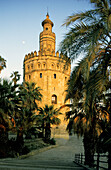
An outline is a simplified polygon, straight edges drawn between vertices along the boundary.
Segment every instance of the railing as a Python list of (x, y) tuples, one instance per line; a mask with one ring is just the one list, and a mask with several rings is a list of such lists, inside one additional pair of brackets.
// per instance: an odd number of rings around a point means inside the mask
[[(102, 155), (97, 154), (99, 155), (94, 155), (94, 162), (93, 167), (96, 167), (97, 170), (101, 169), (101, 168), (105, 170), (108, 170), (108, 155), (104, 155), (100, 154)], [(81, 154), (75, 154), (75, 162), (79, 164), (84, 164), (85, 162), (85, 154), (84, 156), (81, 152)]]

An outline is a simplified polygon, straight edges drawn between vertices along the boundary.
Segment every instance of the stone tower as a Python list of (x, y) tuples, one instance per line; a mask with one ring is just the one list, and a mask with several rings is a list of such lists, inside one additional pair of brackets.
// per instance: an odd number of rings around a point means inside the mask
[[(31, 54), (25, 55), (24, 64), (24, 81), (33, 82), (35, 82), (42, 90), (41, 92), (43, 96), (42, 101), (43, 102), (39, 102), (39, 106), (43, 108), (45, 104), (51, 105), (53, 104), (55, 108), (59, 108), (64, 105), (65, 93), (67, 81), (69, 79), (70, 75), (71, 67), (70, 62), (69, 64), (65, 66), (65, 62), (67, 62), (63, 59), (63, 55), (58, 53), (57, 51), (55, 55), (55, 33), (52, 32), (52, 27), (54, 26), (53, 22), (49, 19), (49, 15), (47, 14), (45, 19), (42, 23), (43, 30), (40, 34), (40, 49), (38, 52), (38, 56), (36, 51), (29, 53)], [(57, 135), (64, 134), (67, 124), (64, 120), (65, 113), (66, 109), (65, 108), (60, 111), (64, 113), (60, 116), (61, 122), (62, 123), (58, 126), (60, 127), (53, 126), (52, 131), (52, 135)], [(68, 103), (70, 102), (69, 100)]]

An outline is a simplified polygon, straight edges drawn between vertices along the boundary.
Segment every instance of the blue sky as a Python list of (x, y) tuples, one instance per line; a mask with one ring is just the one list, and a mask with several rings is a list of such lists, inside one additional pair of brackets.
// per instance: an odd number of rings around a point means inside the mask
[(66, 18), (73, 13), (75, 13), (87, 10), (91, 8), (92, 7), (88, 0), (0, 0), (0, 56), (7, 60), (6, 65), (7, 65), (6, 69), (3, 70), (0, 75), (3, 78), (9, 78), (11, 73), (14, 71), (18, 71), (21, 75), (21, 80), (22, 82), (23, 70), (23, 62), (25, 54), (27, 54), (33, 51), (39, 51), (39, 35), (41, 31), (42, 33), (42, 27), (41, 23), (46, 17), (47, 11), (47, 7), (50, 18), (54, 23), (53, 32), (55, 32), (56, 36), (56, 51), (58, 50), (59, 44), (62, 40), (67, 30), (66, 28), (61, 26)]

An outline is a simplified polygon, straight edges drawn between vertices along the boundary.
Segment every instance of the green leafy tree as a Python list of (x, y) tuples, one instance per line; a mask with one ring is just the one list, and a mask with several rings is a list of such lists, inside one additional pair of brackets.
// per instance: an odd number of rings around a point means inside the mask
[(64, 39), (61, 43), (61, 48), (64, 55), (67, 51), (72, 61), (73, 60), (77, 58), (81, 55), (83, 56), (84, 60), (81, 60), (80, 69), (78, 69), (77, 75), (79, 75), (79, 73), (82, 69), (84, 73), (85, 71), (85, 78), (88, 84), (90, 73), (90, 71), (94, 69), (95, 70), (95, 74), (93, 74), (93, 81), (95, 77), (95, 80), (91, 88), (98, 89), (101, 93), (106, 82), (106, 78), (108, 75), (108, 70), (110, 69), (111, 57), (110, 58), (111, 52), (111, 5), (111, 1), (107, 0), (90, 0), (90, 2), (94, 4), (95, 9), (90, 10), (85, 12), (78, 13), (68, 17), (63, 25), (70, 26), (69, 31), (66, 35)]
[(101, 151), (102, 146), (103, 148), (102, 143), (100, 148), (100, 141), (99, 139), (102, 133), (107, 129), (109, 122), (109, 115), (105, 108), (104, 109), (100, 106), (96, 104), (95, 105), (93, 113), (95, 110), (95, 118), (93, 117), (90, 123), (90, 119), (88, 117), (88, 116), (83, 109), (82, 104), (83, 104), (82, 102), (80, 103), (79, 101), (78, 106), (74, 107), (72, 104), (71, 109), (72, 107), (71, 111), (67, 112), (66, 115), (66, 119), (69, 120), (68, 124), (67, 129), (70, 135), (71, 132), (72, 134), (72, 130), (79, 136), (83, 136), (83, 140), (85, 156), (85, 164), (88, 164), (89, 166), (93, 166), (94, 160), (94, 153), (96, 152), (100, 153)]
[(12, 77), (12, 80), (14, 83), (15, 86), (20, 79), (20, 75), (18, 71), (16, 71), (12, 73), (10, 77), (11, 79)]
[(6, 66), (6, 60), (0, 56), (0, 73), (1, 71), (1, 70), (5, 68)]
[[(78, 67), (75, 68), (72, 73), (70, 79), (68, 83), (68, 87), (67, 91), (66, 100), (72, 98), (73, 100), (71, 107), (72, 107), (72, 111), (68, 113), (67, 114), (67, 119), (70, 119), (69, 124), (67, 128), (70, 132), (73, 124), (74, 124), (74, 130), (77, 134), (85, 136), (84, 137), (84, 141), (85, 159), (85, 163), (90, 165), (91, 166), (94, 162), (94, 153), (96, 152), (96, 148), (99, 136), (102, 131), (102, 127), (100, 125), (99, 127), (98, 121), (100, 124), (100, 120), (98, 118), (100, 113), (103, 113), (105, 118), (106, 114), (105, 112), (97, 112), (97, 108), (96, 108), (101, 101), (101, 99), (103, 103), (104, 99), (104, 93), (100, 93), (98, 89), (93, 90), (92, 85), (92, 77), (94, 76), (95, 72), (95, 70), (92, 71), (91, 69), (90, 73), (90, 77), (89, 81), (86, 81), (86, 75), (83, 68), (83, 71), (81, 67), (81, 61), (78, 66)], [(108, 77), (106, 79), (106, 85), (103, 89), (103, 92), (109, 89), (110, 85)], [(75, 121), (73, 120), (77, 117), (79, 117), (78, 121), (73, 122)], [(75, 114), (76, 115), (72, 118), (71, 114)], [(79, 75), (77, 70), (81, 69), (81, 71), (79, 71)], [(84, 60), (83, 58), (82, 63)], [(80, 114), (76, 114), (79, 113), (80, 111)], [(85, 123), (82, 122), (86, 121), (85, 122)], [(108, 118), (108, 120), (107, 123), (109, 120)], [(99, 129), (99, 134), (98, 132)], [(71, 115), (71, 119), (70, 117)], [(90, 142), (90, 146), (89, 144)]]
[(55, 110), (53, 105), (47, 106), (49, 105), (45, 105), (45, 107), (39, 109), (39, 115), (37, 116), (41, 117), (43, 130), (43, 132), (45, 128), (45, 137), (46, 141), (49, 141), (51, 137), (51, 125), (54, 125), (52, 124), (56, 125), (60, 124), (61, 121), (60, 120), (58, 117), (59, 114), (61, 114), (60, 110), (56, 108)]
[[(103, 95), (103, 93), (107, 90), (110, 83), (109, 74), (111, 59), (110, 54), (111, 56), (111, 1), (107, 0), (90, 0), (90, 2), (94, 4), (95, 9), (90, 10), (85, 12), (78, 13), (68, 17), (63, 25), (70, 26), (69, 31), (62, 42), (61, 47), (62, 51), (65, 55), (66, 51), (69, 55), (72, 61), (79, 57), (81, 53), (83, 55), (83, 59), (82, 59), (78, 62), (78, 66), (74, 69), (72, 75), (74, 75), (72, 80), (69, 83), (68, 93), (66, 97), (67, 98), (71, 97), (75, 101), (72, 103), (79, 103), (82, 99), (82, 107), (85, 112), (90, 123), (92, 129), (95, 129), (96, 122), (96, 118), (95, 105), (96, 101), (100, 96), (99, 94)], [(83, 84), (81, 94), (80, 91), (75, 83), (78, 78), (81, 74), (82, 76)], [(76, 93), (71, 93), (71, 89), (75, 92)], [(109, 115), (111, 115), (110, 110), (109, 111)]]
[(7, 149), (8, 136), (8, 132), (14, 129), (15, 124), (14, 123), (14, 119), (16, 104), (16, 92), (15, 88), (10, 81), (4, 79), (0, 81), (0, 150), (2, 157), (3, 157), (7, 156), (7, 152), (8, 148)]
[(26, 134), (26, 137), (30, 137), (30, 133), (29, 133), (31, 128), (33, 127), (36, 122), (37, 116), (38, 106), (37, 102), (42, 100), (42, 94), (40, 92), (41, 89), (38, 87), (36, 87), (35, 83), (31, 83), (25, 82), (24, 84), (20, 86), (19, 98), (20, 102), (19, 105), (20, 109), (17, 115), (17, 122), (16, 122), (18, 130), (18, 134), (17, 139), (23, 141), (23, 133)]
[(105, 112), (105, 116), (107, 113), (107, 121), (109, 118), (109, 121), (107, 122), (103, 119), (101, 120), (100, 125), (102, 129), (102, 132), (100, 136), (99, 137), (98, 152), (103, 153), (108, 152), (108, 169), (111, 169), (111, 132), (110, 134), (111, 128), (111, 114), (110, 116), (111, 110), (111, 92), (108, 92), (104, 94), (104, 104), (101, 106), (100, 111), (101, 112)]

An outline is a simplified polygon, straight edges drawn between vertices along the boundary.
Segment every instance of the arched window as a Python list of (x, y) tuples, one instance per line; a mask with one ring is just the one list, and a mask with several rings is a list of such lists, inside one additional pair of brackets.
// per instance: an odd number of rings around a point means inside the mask
[(29, 71), (30, 67), (28, 64), (28, 69)]
[(33, 62), (31, 65), (31, 69), (33, 69)]
[(38, 62), (38, 68), (42, 67), (41, 66), (40, 62), (39, 64)]
[(52, 104), (57, 104), (57, 96), (56, 95), (52, 95), (52, 96), (51, 100)]
[(54, 79), (56, 79), (56, 74), (54, 74)]
[(44, 62), (43, 64), (43, 68), (45, 69), (46, 68), (46, 64)]
[(57, 64), (57, 69), (59, 69), (59, 64)]
[(42, 73), (40, 73), (40, 78), (42, 78)]
[(53, 70), (54, 68), (54, 64), (53, 62), (51, 66), (52, 68)]
[(67, 81), (67, 77), (65, 77), (65, 81)]

